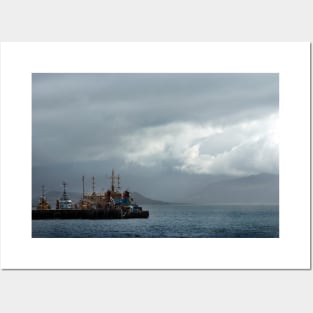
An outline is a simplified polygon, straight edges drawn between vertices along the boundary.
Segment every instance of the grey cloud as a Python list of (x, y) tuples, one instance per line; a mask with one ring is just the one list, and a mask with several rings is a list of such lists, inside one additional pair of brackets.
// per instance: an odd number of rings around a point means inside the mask
[[(248, 140), (252, 133), (236, 132), (235, 125), (255, 120), (265, 120), (274, 114), (278, 114), (278, 105), (279, 99), (278, 88), (279, 78), (278, 74), (118, 74), (33, 74), (32, 98), (33, 102), (33, 166), (76, 161), (111, 160), (118, 158), (126, 161), (137, 151), (140, 158), (133, 157), (132, 162), (141, 160), (143, 164), (150, 162), (150, 166), (160, 166), (165, 163), (167, 167), (181, 168), (184, 162), (178, 156), (192, 147), (197, 141), (201, 143), (199, 150), (201, 156), (209, 154), (213, 156), (220, 151), (230, 151), (235, 144)], [(160, 147), (160, 154), (152, 154), (144, 148), (158, 149), (153, 145), (160, 138), (167, 138), (172, 127), (177, 133), (173, 135), (179, 136), (180, 129), (174, 125), (184, 125), (195, 129), (189, 129), (189, 134), (196, 134), (198, 127), (222, 128), (225, 135), (218, 134), (214, 136), (200, 139), (195, 135), (189, 142), (190, 146), (184, 146), (183, 135), (180, 141), (176, 140), (176, 148), (171, 148), (176, 139), (167, 141), (163, 151)], [(243, 157), (236, 159), (236, 166), (245, 162)], [(235, 162), (228, 161), (228, 166), (234, 166)], [(219, 169), (217, 164), (213, 170), (218, 173)], [(259, 163), (259, 171), (264, 169)], [(262, 162), (268, 162), (268, 158)]]

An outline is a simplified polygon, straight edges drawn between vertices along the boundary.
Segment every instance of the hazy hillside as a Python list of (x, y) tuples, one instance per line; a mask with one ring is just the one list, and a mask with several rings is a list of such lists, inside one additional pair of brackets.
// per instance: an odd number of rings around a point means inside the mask
[(206, 204), (207, 203), (279, 203), (279, 175), (263, 174), (255, 175), (242, 178), (233, 179), (212, 183), (208, 183), (206, 187), (197, 191), (186, 200), (186, 202)]
[(135, 201), (139, 204), (164, 204), (168, 203), (166, 202), (155, 200), (150, 199), (144, 196), (139, 193), (135, 192), (133, 192), (132, 195)]

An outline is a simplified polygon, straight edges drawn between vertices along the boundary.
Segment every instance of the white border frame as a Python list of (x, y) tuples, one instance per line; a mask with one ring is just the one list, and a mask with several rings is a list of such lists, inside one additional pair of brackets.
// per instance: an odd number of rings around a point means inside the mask
[[(310, 43), (1, 43), (1, 267), (7, 269), (310, 269), (310, 262)], [(120, 238), (50, 239), (31, 239), (31, 81), (33, 72), (193, 72), (274, 72), (280, 74), (280, 238), (233, 239), (215, 238), (199, 239), (193, 238), (179, 239), (124, 239)]]

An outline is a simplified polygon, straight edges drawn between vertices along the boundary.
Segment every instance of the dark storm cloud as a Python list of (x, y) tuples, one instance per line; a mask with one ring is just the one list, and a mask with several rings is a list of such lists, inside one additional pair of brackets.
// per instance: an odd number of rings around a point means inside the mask
[[(33, 74), (33, 165), (39, 165), (77, 161), (122, 159), (126, 162), (138, 164), (142, 166), (157, 167), (160, 163), (170, 165), (178, 170), (199, 173), (223, 173), (252, 173), (264, 170), (270, 171), (275, 167), (272, 163), (278, 162), (275, 152), (278, 148), (263, 143), (270, 141), (271, 131), (278, 113), (278, 74)], [(273, 153), (275, 161), (270, 160), (271, 164), (267, 166), (263, 164), (269, 160), (267, 156), (263, 162), (256, 158), (248, 169), (244, 159), (245, 153), (256, 153), (257, 146), (262, 143), (264, 156)]]
[(171, 121), (179, 119), (184, 120), (193, 120), (197, 122), (199, 118), (205, 121), (209, 120), (230, 118), (238, 112), (245, 112), (248, 118), (252, 111), (257, 109), (260, 113), (271, 107), (277, 106), (277, 92), (278, 76), (274, 74), (160, 74), (66, 74), (62, 75), (56, 74), (33, 74), (33, 103), (34, 113), (45, 114), (46, 110), (53, 111), (61, 109), (61, 114), (71, 113), (92, 115), (92, 113), (102, 114), (104, 118), (113, 115), (121, 115), (130, 114), (130, 118), (141, 121), (154, 115), (156, 122), (164, 123), (165, 118)]

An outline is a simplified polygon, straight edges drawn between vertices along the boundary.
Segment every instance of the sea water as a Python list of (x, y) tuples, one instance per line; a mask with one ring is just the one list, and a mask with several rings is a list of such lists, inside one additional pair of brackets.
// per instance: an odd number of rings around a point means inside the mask
[(205, 206), (193, 205), (177, 205), (147, 205), (142, 207), (150, 212), (149, 218), (134, 219), (96, 220), (79, 219), (67, 220), (56, 219), (54, 220), (32, 220), (32, 237), (35, 238), (242, 238), (275, 238), (279, 237), (279, 205), (209, 205)]

